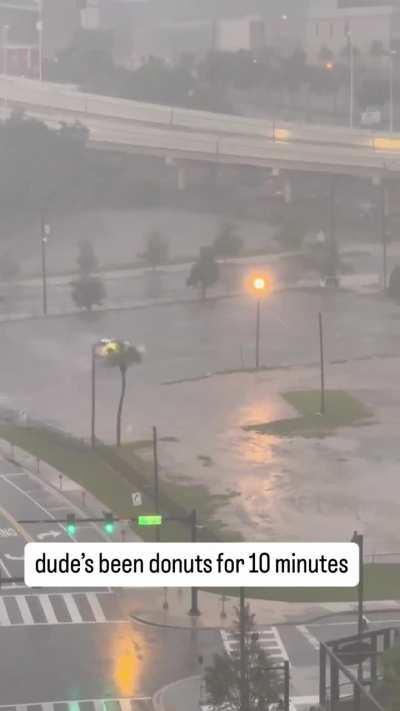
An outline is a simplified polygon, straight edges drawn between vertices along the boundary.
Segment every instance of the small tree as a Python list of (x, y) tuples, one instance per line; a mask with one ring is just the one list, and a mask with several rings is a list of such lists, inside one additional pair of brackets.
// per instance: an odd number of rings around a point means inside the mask
[(84, 309), (91, 311), (94, 305), (102, 305), (103, 302), (106, 296), (106, 290), (103, 282), (99, 277), (91, 276), (83, 276), (78, 280), (72, 283), (72, 298), (78, 308)]
[(119, 368), (121, 376), (121, 392), (117, 412), (116, 435), (116, 443), (117, 447), (121, 447), (121, 426), (123, 406), (126, 392), (126, 377), (128, 368), (133, 364), (142, 362), (142, 354), (141, 350), (130, 343), (126, 341), (122, 341), (112, 340), (105, 349), (106, 365)]
[(187, 285), (194, 287), (200, 286), (202, 298), (204, 299), (206, 295), (207, 289), (216, 284), (219, 278), (219, 266), (215, 259), (215, 256), (213, 247), (202, 247), (200, 251), (198, 260), (193, 265), (189, 276), (187, 280)]
[(159, 266), (168, 262), (169, 249), (168, 244), (162, 237), (159, 231), (153, 230), (147, 237), (146, 246), (144, 251), (140, 256), (146, 263), (154, 269)]
[[(245, 634), (246, 684), (248, 691), (249, 711), (267, 711), (272, 703), (278, 703), (281, 699), (281, 684), (271, 661), (260, 645), (254, 623), (254, 615), (250, 614), (248, 605), (245, 611), (244, 629)], [(226, 708), (230, 711), (240, 711), (241, 705), (240, 691), (241, 685), (241, 662), (240, 657), (216, 654), (214, 658), (214, 664), (205, 670), (206, 704), (215, 711)], [(232, 631), (236, 640), (239, 641), (240, 619), (238, 609)]]
[(79, 250), (79, 254), (77, 260), (79, 270), (82, 275), (88, 275), (94, 272), (98, 265), (98, 261), (96, 256), (92, 245), (90, 241), (85, 240), (80, 243)]
[(237, 229), (235, 225), (230, 223), (224, 223), (221, 227), (217, 235), (216, 236), (213, 244), (215, 255), (224, 258), (228, 258), (237, 257), (243, 249), (243, 240), (237, 233)]

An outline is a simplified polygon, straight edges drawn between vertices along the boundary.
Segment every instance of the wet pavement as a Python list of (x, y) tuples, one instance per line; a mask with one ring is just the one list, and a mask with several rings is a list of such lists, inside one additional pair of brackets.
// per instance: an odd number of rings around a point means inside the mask
[[(378, 298), (362, 297), (340, 292), (315, 291), (274, 293), (262, 306), (262, 362), (275, 369), (261, 372), (211, 376), (213, 372), (252, 366), (254, 357), (255, 303), (246, 298), (117, 312), (90, 318), (72, 317), (2, 325), (5, 347), (2, 356), (1, 402), (23, 409), (30, 415), (55, 423), (81, 436), (88, 436), (90, 407), (90, 349), (92, 341), (104, 336), (129, 338), (148, 347), (145, 363), (129, 372), (123, 436), (127, 440), (147, 439), (155, 423), (161, 436), (175, 437), (177, 441), (162, 444), (160, 450), (163, 477), (184, 477), (207, 485), (213, 493), (234, 494), (218, 514), (225, 523), (252, 539), (342, 539), (345, 532), (363, 528), (367, 536), (368, 552), (391, 552), (399, 549), (397, 518), (398, 465), (399, 461), (397, 415), (400, 402), (398, 375), (400, 364), (400, 307)], [(373, 410), (377, 424), (343, 430), (324, 440), (282, 439), (243, 431), (242, 425), (295, 415), (279, 396), (285, 389), (319, 387), (318, 352), (317, 311), (323, 310), (326, 334), (327, 372), (328, 387), (349, 389)], [(98, 367), (98, 434), (105, 439), (113, 439), (115, 414), (119, 390), (119, 373)]]

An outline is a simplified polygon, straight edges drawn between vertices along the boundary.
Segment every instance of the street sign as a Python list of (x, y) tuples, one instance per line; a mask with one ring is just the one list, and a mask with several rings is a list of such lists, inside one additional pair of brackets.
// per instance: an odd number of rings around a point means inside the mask
[(162, 515), (140, 515), (137, 520), (139, 526), (161, 526), (162, 524)]
[(142, 496), (140, 492), (134, 492), (131, 497), (133, 506), (136, 507), (142, 506)]

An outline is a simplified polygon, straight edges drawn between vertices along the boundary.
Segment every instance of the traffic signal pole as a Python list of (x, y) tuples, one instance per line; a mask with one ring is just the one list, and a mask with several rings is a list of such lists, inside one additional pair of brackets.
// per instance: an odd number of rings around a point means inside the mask
[(96, 405), (96, 357), (95, 346), (93, 343), (91, 351), (91, 447), (94, 448), (95, 446), (95, 427)]
[[(190, 616), (200, 616), (201, 613), (198, 606), (198, 591), (197, 587), (191, 587), (191, 608), (189, 612)], [(194, 508), (191, 513), (191, 542), (196, 544), (197, 540), (197, 512)]]

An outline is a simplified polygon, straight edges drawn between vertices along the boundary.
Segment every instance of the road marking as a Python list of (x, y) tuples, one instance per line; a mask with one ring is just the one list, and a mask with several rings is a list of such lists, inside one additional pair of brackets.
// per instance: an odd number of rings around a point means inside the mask
[(87, 600), (92, 611), (95, 619), (98, 622), (104, 622), (106, 618), (98, 600), (94, 593), (87, 593), (86, 596)]
[(0, 538), (4, 538), (17, 537), (18, 535), (18, 533), (12, 528), (5, 529), (1, 528), (0, 531)]
[(4, 601), (2, 597), (0, 597), (0, 624), (3, 626), (8, 626), (11, 624), (10, 621)]
[(14, 556), (10, 554), (7, 553), (3, 556), (7, 559), (13, 561), (23, 561), (24, 559), (24, 555), (20, 556)]
[[(29, 499), (32, 503), (53, 520), (55, 519), (55, 516), (44, 507), (29, 494), (16, 484), (8, 479), (7, 477), (3, 476), (3, 480), (6, 482), (24, 496)], [(23, 532), (24, 530), (18, 522), (13, 519), (15, 528), (18, 530), (17, 525)], [(28, 541), (33, 541), (33, 539), (26, 531), (24, 536)], [(76, 540), (72, 535), (70, 538)], [(0, 506), (0, 512), (3, 510)], [(10, 516), (7, 511), (7, 516)], [(61, 524), (58, 525), (62, 528)], [(28, 538), (26, 538), (27, 534)]]
[(70, 593), (66, 593), (63, 597), (66, 606), (72, 622), (80, 622), (82, 618), (81, 617), (79, 610), (75, 601), (73, 597)]
[(276, 643), (279, 648), (281, 652), (281, 656), (282, 656), (284, 660), (289, 660), (289, 658), (284, 645), (282, 641), (281, 637), (276, 627), (272, 627), (271, 630), (274, 632), (275, 638)]
[(15, 599), (21, 615), (23, 620), (24, 625), (34, 624), (34, 620), (26, 599), (22, 596), (16, 596)]
[(6, 577), (10, 578), (12, 577), (10, 572), (3, 561), (0, 558), (0, 567), (4, 572), (6, 576)]
[[(23, 527), (4, 507), (0, 506), (0, 512), (8, 521), (15, 530), (28, 542), (32, 542), (34, 540), (27, 531)], [(5, 481), (11, 484), (7, 478), (3, 477)]]
[(314, 649), (318, 651), (320, 647), (320, 643), (318, 639), (309, 631), (305, 625), (298, 625), (300, 626), (296, 626), (296, 628), (304, 637), (310, 644)]
[(121, 707), (121, 711), (132, 711), (132, 709), (131, 704), (129, 699), (121, 699), (119, 702)]
[(37, 537), (40, 540), (47, 538), (55, 538), (61, 535), (61, 531), (57, 531), (52, 530), (44, 532), (38, 534)]
[[(357, 620), (342, 620), (344, 621), (328, 622), (325, 623), (321, 622), (308, 623), (308, 627), (327, 627), (350, 626), (357, 626)], [(369, 622), (370, 625), (375, 624), (394, 624), (400, 622), (400, 617), (395, 619), (371, 620)]]
[(48, 595), (39, 595), (39, 599), (43, 609), (47, 620), (49, 624), (57, 624), (58, 622), (52, 605), (50, 599)]

